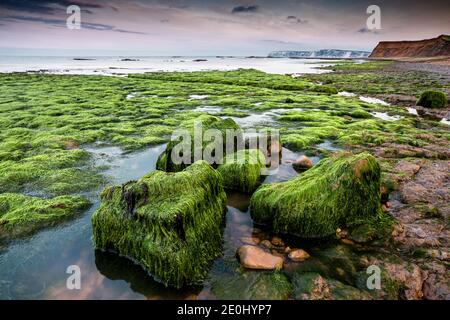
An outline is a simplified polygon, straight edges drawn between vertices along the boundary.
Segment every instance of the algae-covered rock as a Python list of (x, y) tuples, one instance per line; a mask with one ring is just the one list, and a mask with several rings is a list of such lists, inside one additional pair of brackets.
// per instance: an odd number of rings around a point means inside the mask
[(251, 193), (261, 184), (261, 171), (265, 166), (265, 156), (259, 149), (251, 149), (249, 150), (240, 150), (235, 153), (227, 155), (224, 160), (224, 163), (216, 169), (222, 174), (224, 185), (226, 189), (241, 191), (247, 193)]
[(213, 280), (211, 290), (214, 296), (218, 299), (224, 299), (228, 300), (232, 299), (247, 300), (284, 300), (289, 298), (292, 293), (292, 285), (284, 274), (280, 272), (247, 272), (237, 275), (224, 275)]
[[(196, 150), (203, 158), (204, 151), (210, 155), (214, 153), (214, 146), (221, 143), (222, 151), (222, 155), (225, 156), (227, 151), (226, 145), (227, 143), (227, 131), (230, 136), (228, 137), (234, 143), (233, 152), (237, 150), (238, 138), (236, 138), (239, 133), (237, 130), (241, 129), (232, 118), (223, 119), (209, 115), (203, 115), (195, 119), (190, 120), (180, 124), (180, 128), (185, 130), (188, 137), (181, 136), (169, 142), (164, 152), (159, 157), (156, 165), (156, 169), (168, 172), (177, 172), (182, 170), (194, 162)], [(180, 163), (173, 161), (172, 152), (176, 152), (177, 156), (183, 157), (182, 151), (175, 149), (183, 145), (183, 150), (190, 150), (190, 157), (186, 157), (187, 161)], [(222, 141), (216, 141), (214, 138), (210, 139), (203, 139), (205, 134), (209, 130), (216, 130), (221, 133)], [(197, 147), (194, 138), (201, 142)], [(242, 136), (241, 138), (242, 148), (244, 143)], [(222, 157), (219, 158), (217, 162), (221, 161)], [(214, 166), (217, 163), (209, 163)], [(208, 147), (212, 150), (207, 150)]]
[(422, 106), (428, 108), (442, 108), (446, 106), (447, 102), (447, 98), (444, 92), (436, 91), (429, 90), (424, 92), (423, 92), (417, 101), (416, 105)]
[(333, 279), (327, 279), (316, 273), (311, 272), (309, 273), (297, 274), (293, 277), (294, 293), (294, 298), (301, 300), (369, 300), (373, 297), (367, 292), (345, 284)]
[(207, 273), (210, 262), (220, 253), (222, 242), (221, 225), (224, 217), (226, 196), (222, 186), (222, 179), (219, 173), (204, 161), (198, 161), (181, 172), (169, 173), (158, 171), (151, 172), (137, 181), (132, 181), (120, 186), (107, 187), (101, 194), (101, 206), (92, 217), (94, 241), (97, 248), (115, 251), (134, 260), (145, 268), (164, 284), (179, 287), (200, 282)]
[(314, 167), (303, 174), (287, 182), (263, 185), (251, 197), (251, 215), (256, 222), (271, 225), (275, 233), (290, 233), (305, 237), (320, 237), (333, 235), (338, 227), (350, 227), (361, 224), (378, 217), (380, 213), (380, 167), (374, 157), (366, 152), (356, 155), (345, 153), (322, 160)]
[(52, 226), (65, 219), (71, 217), (90, 206), (90, 202), (84, 198), (77, 196), (61, 196), (50, 199), (46, 199), (13, 193), (4, 193), (0, 195), (0, 241), (6, 239), (18, 237), (30, 234), (44, 227)]

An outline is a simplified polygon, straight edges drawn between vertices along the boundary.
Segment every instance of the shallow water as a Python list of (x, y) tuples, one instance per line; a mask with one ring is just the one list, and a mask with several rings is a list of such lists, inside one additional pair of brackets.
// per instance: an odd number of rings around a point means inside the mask
[(372, 104), (380, 104), (385, 106), (389, 106), (389, 103), (386, 102), (382, 100), (376, 98), (370, 97), (368, 97), (360, 96), (359, 99), (364, 102), (366, 102)]
[[(236, 250), (242, 243), (240, 238), (257, 234), (261, 237), (271, 235), (255, 227), (248, 211), (250, 195), (234, 192), (228, 192), (226, 223), (224, 229), (224, 247), (222, 256), (215, 260), (210, 272), (210, 277), (203, 286), (178, 290), (167, 288), (157, 282), (143, 269), (129, 260), (112, 253), (107, 253), (94, 249), (92, 239), (91, 215), (99, 207), (99, 194), (102, 188), (87, 195), (93, 203), (92, 207), (77, 218), (56, 227), (44, 230), (29, 238), (10, 243), (0, 255), (0, 299), (181, 299), (197, 297), (203, 299), (211, 298), (210, 283), (240, 266), (235, 257)], [(165, 144), (130, 154), (123, 154), (121, 149), (117, 147), (94, 145), (86, 147), (93, 157), (96, 167), (107, 167), (104, 172), (108, 177), (111, 183), (118, 184), (137, 179), (150, 171), (155, 170), (157, 157), (165, 149)], [(302, 154), (283, 148), (282, 161), (277, 173), (266, 177), (263, 183), (270, 183), (289, 180), (297, 175), (291, 164)], [(66, 285), (67, 275), (66, 270), (69, 265), (78, 265), (81, 270), (81, 290), (67, 290)], [(311, 157), (314, 163), (319, 162), (319, 157)]]
[(379, 118), (386, 121), (396, 121), (401, 119), (403, 117), (396, 115), (392, 116), (387, 114), (386, 112), (371, 112), (371, 114), (375, 117)]
[[(324, 73), (329, 71), (320, 68), (331, 64), (320, 60), (307, 59), (269, 58), (260, 58), (256, 59), (240, 57), (229, 57), (225, 58), (209, 57), (132, 57), (137, 61), (122, 61), (121, 57), (88, 57), (92, 60), (74, 60), (75, 57), (22, 57), (0, 56), (0, 72), (16, 72), (39, 71), (58, 74), (123, 75), (137, 73), (164, 71), (180, 71), (235, 70), (241, 68), (248, 69), (252, 68), (269, 73), (281, 74), (292, 73)], [(207, 61), (194, 61), (200, 58)]]

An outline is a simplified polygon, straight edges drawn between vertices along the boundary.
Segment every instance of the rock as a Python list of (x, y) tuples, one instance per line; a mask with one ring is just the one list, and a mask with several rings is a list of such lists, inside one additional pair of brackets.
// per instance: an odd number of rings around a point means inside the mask
[[(415, 264), (404, 261), (395, 256), (383, 256), (379, 257), (369, 257), (367, 268), (370, 265), (374, 265), (380, 268), (381, 272), (381, 289), (373, 290), (370, 292), (378, 299), (388, 299), (390, 300), (403, 298), (409, 300), (414, 300), (421, 299), (423, 295), (422, 289), (424, 281), (424, 277), (425, 273)], [(367, 288), (367, 278), (368, 276), (365, 270), (360, 272), (360, 277), (357, 282), (358, 283), (358, 287), (362, 289)]]
[(273, 248), (273, 246), (269, 240), (264, 240), (260, 242), (260, 246), (261, 245), (269, 249)]
[(249, 269), (259, 269), (266, 270), (281, 269), (283, 266), (283, 258), (275, 256), (269, 253), (258, 247), (249, 245), (244, 245), (238, 249), (237, 253), (242, 266)]
[(225, 275), (212, 278), (211, 290), (215, 299), (234, 300), (284, 300), (289, 299), (292, 293), (292, 285), (286, 275), (280, 272), (245, 272), (241, 274)]
[(283, 247), (285, 245), (283, 240), (279, 237), (275, 236), (273, 238), (272, 236), (271, 242), (274, 246), (281, 247)]
[(395, 170), (397, 172), (402, 174), (402, 178), (403, 180), (410, 179), (416, 174), (417, 174), (421, 167), (417, 164), (407, 161), (402, 160), (396, 165)]
[(92, 216), (93, 236), (96, 248), (113, 251), (130, 258), (156, 277), (163, 283), (177, 288), (203, 280), (214, 258), (221, 252), (222, 242), (222, 232), (221, 227), (226, 208), (226, 195), (223, 189), (221, 175), (204, 161), (198, 161), (179, 173), (168, 173), (154, 170), (137, 181), (132, 181), (119, 186), (108, 186), (101, 194), (101, 206)]
[(286, 182), (265, 184), (258, 188), (251, 198), (250, 207), (251, 215), (255, 222), (268, 225), (277, 233), (288, 233), (304, 237), (321, 237), (334, 235), (337, 228), (347, 227), (361, 221), (376, 220), (380, 209), (380, 166), (372, 155), (365, 153), (355, 155), (347, 153), (341, 153), (322, 160), (315, 166), (303, 174)]
[(307, 252), (301, 249), (294, 249), (289, 253), (288, 257), (292, 260), (296, 262), (304, 261), (305, 260), (309, 258), (310, 256)]
[(293, 278), (294, 292), (294, 298), (300, 300), (368, 300), (372, 299), (371, 295), (366, 291), (344, 284), (343, 283), (333, 279), (327, 279), (317, 273), (308, 272), (306, 273), (295, 274)]
[(423, 286), (423, 298), (429, 300), (450, 300), (450, 275), (448, 271), (448, 266), (442, 263), (433, 261), (424, 265), (427, 270), (427, 274)]
[(240, 239), (242, 243), (252, 245), (258, 245), (260, 243), (260, 239), (259, 239), (255, 237), (243, 237)]
[(302, 155), (292, 164), (294, 169), (299, 172), (302, 172), (309, 169), (313, 167), (313, 163), (311, 159), (304, 155)]
[[(157, 161), (156, 168), (158, 170), (169, 172), (178, 172), (184, 169), (193, 163), (194, 163), (194, 152), (191, 152), (191, 157), (186, 157), (187, 159), (181, 163), (174, 163), (172, 156), (172, 150), (178, 146), (178, 148), (185, 143), (187, 149), (194, 145), (195, 130), (200, 131), (202, 135), (208, 130), (217, 130), (221, 132), (223, 139), (222, 144), (223, 142), (223, 156), (226, 156), (227, 131), (235, 137), (235, 130), (241, 129), (240, 128), (233, 119), (229, 118), (223, 119), (210, 115), (201, 115), (196, 120), (196, 122), (188, 121), (181, 123), (179, 127), (186, 129), (191, 140), (184, 141), (183, 137), (170, 141), (167, 145), (165, 151), (162, 152)], [(202, 152), (204, 152), (206, 147), (211, 145), (208, 143), (202, 145)], [(209, 163), (212, 165), (216, 165), (216, 163)], [(195, 126), (196, 123), (201, 125)], [(222, 161), (222, 157), (221, 159), (216, 162)], [(242, 142), (238, 141), (238, 145)]]
[(430, 90), (423, 92), (419, 98), (416, 103), (418, 106), (422, 106), (426, 108), (443, 108), (446, 106), (447, 102), (447, 97), (445, 93), (440, 91), (435, 91)]
[(261, 171), (265, 166), (265, 156), (259, 149), (251, 149), (249, 150), (240, 150), (235, 153), (228, 155), (224, 158), (224, 163), (218, 166), (217, 171), (223, 176), (223, 184), (226, 189), (240, 191), (246, 193), (251, 193), (261, 184)]
[(286, 253), (290, 253), (292, 250), (288, 245), (286, 248), (285, 246), (284, 252)]

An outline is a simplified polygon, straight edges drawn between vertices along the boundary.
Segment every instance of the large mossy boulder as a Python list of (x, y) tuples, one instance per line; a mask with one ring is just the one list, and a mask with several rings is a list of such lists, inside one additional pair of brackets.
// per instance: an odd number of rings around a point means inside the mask
[(372, 155), (365, 153), (354, 155), (350, 153), (341, 153), (332, 157), (321, 160), (316, 166), (299, 176), (287, 182), (263, 185), (251, 197), (251, 215), (256, 222), (270, 225), (274, 232), (294, 234), (303, 237), (323, 237), (335, 234), (337, 228), (342, 227), (350, 228), (377, 219), (380, 214), (380, 166)]
[(245, 193), (251, 193), (261, 184), (261, 171), (265, 166), (265, 156), (259, 149), (250, 149), (248, 150), (240, 150), (232, 154), (227, 155), (224, 159), (223, 163), (217, 169), (223, 177), (224, 187), (227, 189), (241, 191)]
[[(201, 132), (202, 138), (207, 130), (214, 129), (220, 131), (222, 138), (222, 153), (224, 157), (226, 154), (227, 132), (232, 135), (233, 143), (234, 144), (233, 151), (237, 151), (238, 142), (233, 133), (237, 133), (240, 128), (233, 119), (229, 118), (223, 119), (209, 115), (202, 115), (200, 117), (186, 121), (180, 124), (180, 129), (185, 129), (191, 139), (185, 139), (185, 137), (179, 137), (170, 141), (165, 150), (159, 157), (156, 165), (156, 169), (168, 172), (177, 172), (184, 169), (194, 162), (195, 158), (194, 157), (196, 149), (196, 146), (194, 142), (196, 124), (201, 124)], [(172, 156), (172, 152), (176, 146), (180, 146), (185, 143), (185, 148), (191, 150), (191, 155), (189, 161), (181, 163), (174, 163)], [(202, 154), (202, 156), (206, 148), (212, 148), (218, 142), (213, 139), (202, 139), (201, 150), (196, 150)], [(183, 155), (178, 152), (179, 157)], [(210, 150), (212, 154), (215, 151)], [(215, 166), (215, 163), (209, 163)], [(241, 143), (244, 144), (243, 138)], [(221, 162), (222, 158), (219, 159)]]
[(114, 251), (139, 263), (160, 281), (167, 285), (178, 287), (198, 283), (204, 278), (213, 259), (221, 252), (222, 238), (221, 226), (226, 208), (226, 195), (223, 189), (221, 175), (204, 161), (198, 161), (180, 173), (169, 173), (154, 171), (135, 181), (128, 182), (121, 186), (110, 186), (101, 193), (101, 205), (92, 218), (94, 242), (97, 248)]
[(72, 217), (88, 208), (91, 204), (87, 199), (77, 196), (61, 196), (50, 199), (46, 199), (14, 193), (4, 193), (0, 195), (0, 241), (7, 240), (31, 234), (42, 228), (54, 226), (64, 220)]
[(447, 98), (445, 93), (438, 91), (434, 91), (430, 90), (422, 93), (418, 100), (416, 104), (423, 107), (428, 108), (443, 108), (446, 106), (447, 102)]

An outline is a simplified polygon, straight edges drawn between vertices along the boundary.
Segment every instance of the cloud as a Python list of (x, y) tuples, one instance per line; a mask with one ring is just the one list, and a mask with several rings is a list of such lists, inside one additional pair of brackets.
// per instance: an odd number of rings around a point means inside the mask
[(231, 12), (232, 14), (241, 13), (254, 12), (258, 11), (259, 7), (257, 5), (245, 6), (241, 6), (243, 5), (234, 7), (233, 8)]
[(281, 40), (269, 39), (264, 39), (259, 41), (269, 43), (280, 45), (298, 46), (303, 46), (304, 44), (297, 42), (285, 41)]
[(375, 29), (369, 29), (366, 27), (360, 29), (356, 32), (363, 34), (380, 34), (380, 32)]
[[(0, 8), (8, 9), (8, 10), (20, 12), (43, 13), (49, 14), (55, 11), (64, 9), (71, 5), (78, 5), (84, 12), (88, 13), (92, 13), (92, 11), (85, 8), (93, 9), (104, 8), (108, 7), (101, 4), (86, 1), (72, 0), (9, 0), (2, 0), (0, 3)], [(115, 8), (110, 6), (114, 10), (118, 10)]]
[(289, 17), (288, 15), (286, 19), (290, 22), (302, 24), (307, 24), (308, 22), (308, 20), (303, 19), (295, 17), (297, 16), (290, 15)]
[[(56, 27), (66, 27), (66, 19), (43, 18), (39, 17), (25, 16), (10, 15), (0, 19), (4, 21), (22, 21), (42, 23), (48, 25)], [(115, 26), (103, 24), (82, 22), (81, 24), (81, 28), (94, 30), (101, 31), (110, 31), (122, 33), (143, 34), (147, 34), (147, 33), (128, 30), (117, 28)]]

